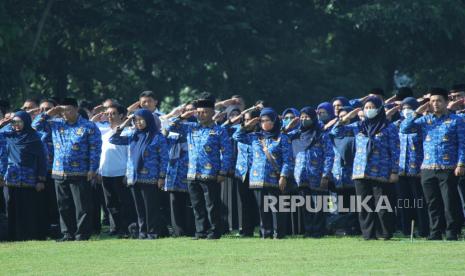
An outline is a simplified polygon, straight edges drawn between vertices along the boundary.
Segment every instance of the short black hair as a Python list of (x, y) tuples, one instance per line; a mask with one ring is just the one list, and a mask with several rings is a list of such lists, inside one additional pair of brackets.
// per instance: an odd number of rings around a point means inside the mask
[(71, 98), (67, 97), (68, 98), (64, 98), (61, 102), (62, 105), (70, 105), (76, 108), (78, 108), (78, 103), (76, 99), (75, 98)]
[(81, 108), (91, 110), (93, 107), (92, 103), (90, 101), (86, 100), (82, 100), (79, 102), (79, 106), (78, 104), (79, 108)]
[(122, 115), (126, 116), (127, 112), (127, 108), (126, 108), (123, 106), (117, 103), (113, 103), (113, 104), (107, 107), (107, 109), (109, 108), (113, 108), (117, 109), (118, 113), (121, 115)]
[(28, 98), (23, 102), (32, 102), (36, 104), (38, 107), (39, 103), (39, 100), (36, 98)]
[(44, 103), (45, 102), (50, 103), (54, 106), (58, 105), (57, 104), (57, 103), (54, 99), (50, 98), (44, 98), (46, 99), (42, 99), (40, 102), (40, 104)]
[(80, 116), (87, 120), (89, 120), (89, 117), (87, 113), (83, 108), (79, 108), (77, 112), (78, 112)]
[(141, 94), (140, 92), (139, 99), (143, 97), (150, 97), (155, 100), (158, 100), (154, 92), (152, 91), (146, 90), (148, 91), (143, 91)]

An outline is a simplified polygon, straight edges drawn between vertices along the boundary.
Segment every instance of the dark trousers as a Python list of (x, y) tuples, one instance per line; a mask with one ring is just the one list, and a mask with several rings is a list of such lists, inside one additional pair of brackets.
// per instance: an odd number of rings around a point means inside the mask
[(40, 226), (41, 226), (38, 214), (39, 214), (38, 193), (34, 188), (19, 188), (9, 187), (8, 190), (9, 194), (8, 201), (8, 236), (11, 241), (22, 241), (27, 240), (42, 239)]
[(244, 181), (237, 179), (236, 180), (238, 191), (239, 198), (238, 205), (238, 216), (239, 220), (240, 232), (243, 235), (253, 235), (254, 230), (258, 216), (259, 216), (258, 211), (257, 203), (254, 196), (254, 191), (249, 188), (249, 176), (247, 175)]
[(6, 214), (6, 203), (4, 193), (4, 187), (0, 187), (0, 214)]
[[(264, 206), (265, 204), (265, 196), (272, 196), (277, 198), (279, 203), (279, 195), (281, 194), (278, 188), (273, 188), (265, 187), (260, 189), (254, 189), (254, 193), (257, 204), (259, 209), (260, 223), (260, 229), (262, 238), (271, 238), (273, 237), (278, 238), (282, 238), (285, 236), (286, 226), (286, 220), (285, 216), (288, 215), (279, 212), (275, 212), (271, 210), (265, 210)], [(279, 205), (275, 207), (278, 209)]]
[(90, 183), (87, 182), (85, 178), (72, 178), (74, 179), (55, 180), (55, 184), (57, 197), (57, 203), (60, 216), (60, 223), (61, 231), (63, 235), (85, 240), (90, 238), (92, 231), (92, 191)]
[(436, 237), (440, 237), (445, 230), (447, 236), (459, 235), (463, 220), (463, 216), (460, 207), (460, 200), (457, 187), (457, 178), (454, 174), (453, 170), (422, 170), (421, 175), (421, 181), (425, 198), (427, 203), (430, 222), (430, 235)]
[(96, 234), (100, 234), (102, 227), (102, 211), (107, 212), (105, 205), (105, 201), (102, 186), (98, 181), (94, 181), (91, 183), (92, 197), (92, 208), (93, 228), (93, 232)]
[(119, 176), (117, 177), (102, 177), (102, 185), (106, 208), (107, 208), (109, 212), (110, 228), (110, 232), (116, 232), (122, 234), (128, 234), (128, 227), (135, 219), (135, 206), (132, 198), (130, 189), (123, 183), (124, 176)]
[[(346, 220), (343, 226), (347, 235), (360, 235), (361, 231), (357, 212), (353, 211), (354, 212), (342, 213), (338, 213), (341, 215), (346, 216)], [(347, 186), (342, 187), (338, 187), (334, 189), (338, 196), (341, 196), (343, 201), (343, 208), (350, 208), (350, 201), (352, 197), (356, 195), (355, 187)]]
[(421, 179), (417, 177), (400, 176), (399, 181), (396, 185), (397, 201), (397, 213), (400, 218), (401, 230), (404, 235), (410, 235), (411, 229), (411, 221), (414, 220), (418, 228), (418, 235), (426, 238), (429, 234), (429, 225), (427, 208), (421, 185)]
[(192, 207), (190, 201), (189, 194), (186, 192), (169, 192), (170, 198), (171, 219), (171, 223), (173, 230), (173, 236), (193, 236), (195, 226)]
[[(391, 199), (390, 193), (391, 189), (389, 186), (394, 184), (379, 182), (374, 180), (360, 179), (361, 180), (355, 180), (356, 195), (359, 196), (362, 201), (367, 197), (372, 197), (367, 201), (367, 205), (371, 210), (371, 212), (362, 207), (359, 214), (359, 221), (362, 234), (365, 239), (373, 239), (377, 237), (389, 239), (391, 238), (395, 228), (395, 217), (393, 209), (394, 208), (390, 201)], [(376, 210), (381, 197), (384, 197), (383, 201), (385, 203), (389, 202), (391, 206), (391, 210), (387, 210), (383, 208)], [(385, 204), (381, 205), (385, 207)]]
[[(299, 190), (299, 195), (304, 197), (306, 200), (310, 199), (310, 205), (313, 210), (307, 210), (306, 206), (303, 206), (303, 217), (305, 236), (322, 236), (326, 234), (326, 219), (327, 215), (323, 209), (323, 196), (328, 194), (328, 192), (311, 189), (307, 187), (300, 187)], [(308, 204), (306, 201), (306, 205)]]
[(461, 197), (462, 216), (465, 216), (465, 181), (465, 176), (462, 176), (458, 178), (458, 186)]
[(139, 237), (144, 237), (145, 235), (149, 235), (158, 236), (162, 230), (163, 226), (161, 222), (160, 199), (160, 194), (161, 192), (158, 187), (154, 184), (145, 184), (137, 183), (131, 186), (131, 190), (135, 205), (138, 219), (139, 233)]
[(197, 180), (188, 182), (188, 188), (194, 214), (196, 229), (196, 236), (203, 237), (207, 235), (218, 238), (220, 237), (222, 232), (221, 225), (221, 219), (220, 215), (221, 209), (220, 194), (221, 188), (220, 184), (215, 181), (203, 181)]

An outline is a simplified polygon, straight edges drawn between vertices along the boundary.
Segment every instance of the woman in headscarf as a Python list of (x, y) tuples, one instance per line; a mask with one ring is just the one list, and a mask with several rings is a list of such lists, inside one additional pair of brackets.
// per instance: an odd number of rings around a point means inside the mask
[[(329, 133), (329, 137), (332, 144), (334, 155), (334, 159), (332, 171), (332, 182), (331, 189), (339, 195), (337, 196), (341, 196), (344, 204), (344, 208), (350, 207), (350, 197), (355, 195), (355, 189), (352, 177), (353, 164), (355, 153), (355, 136), (352, 130), (348, 128), (344, 129), (346, 130), (336, 134), (334, 129)], [(360, 228), (356, 212), (349, 212), (345, 220), (344, 227), (345, 235), (360, 235)], [(340, 108), (336, 123), (343, 118), (350, 112), (354, 110), (350, 105)], [(349, 125), (358, 121), (358, 116), (350, 120)]]
[(295, 108), (288, 108), (284, 110), (282, 114), (282, 130), (286, 132), (286, 133), (290, 132), (299, 128), (299, 125), (297, 124), (291, 125), (292, 121), (300, 116), (300, 111)]
[(45, 188), (44, 184), (47, 172), (47, 164), (45, 147), (41, 140), (39, 135), (31, 126), (32, 121), (30, 115), (24, 111), (20, 111), (15, 113), (9, 124), (1, 129), (0, 133), (6, 140), (7, 145), (8, 163), (1, 173), (1, 184), (7, 184), (9, 196), (7, 209), (8, 209), (9, 238), (15, 241), (22, 240), (43, 239), (41, 231), (41, 222), (38, 220), (41, 208), (38, 203), (39, 193)]
[[(421, 173), (420, 169), (423, 159), (423, 138), (421, 128), (418, 128), (417, 131), (409, 134), (399, 133), (400, 145), (399, 174), (399, 180), (396, 186), (396, 191), (398, 200), (403, 203), (408, 202), (410, 206), (402, 206), (406, 208), (398, 208), (398, 214), (400, 217), (401, 230), (404, 235), (410, 235), (411, 231), (411, 220), (416, 220), (418, 227), (418, 235), (426, 238), (429, 234), (429, 224), (427, 208), (420, 208), (413, 202), (425, 202), (420, 177)], [(401, 106), (401, 119), (394, 124), (399, 127), (401, 122), (405, 119), (413, 116), (414, 112), (419, 106), (417, 99), (412, 97), (407, 97), (403, 99)]]
[[(146, 109), (139, 109), (134, 112), (134, 116), (130, 116), (117, 130), (115, 134), (110, 138), (110, 143), (118, 145), (129, 145), (128, 163), (126, 175), (127, 183), (130, 187), (135, 203), (136, 210), (138, 218), (139, 234), (139, 239), (157, 239), (159, 235), (165, 231), (160, 211), (160, 193), (164, 186), (168, 161), (168, 149), (166, 140), (158, 128), (152, 113)], [(132, 119), (135, 126), (135, 131), (129, 136), (122, 136), (121, 134), (123, 129)]]
[(328, 195), (328, 181), (330, 177), (333, 158), (333, 154), (331, 145), (327, 136), (323, 131), (318, 119), (316, 111), (313, 107), (304, 107), (300, 112), (300, 127), (298, 131), (289, 134), (291, 141), (295, 162), (294, 177), (298, 187), (299, 194), (309, 200), (311, 197), (311, 204), (312, 208), (316, 208), (317, 212), (311, 212), (304, 207), (304, 222), (305, 236), (318, 238), (326, 234), (326, 215), (322, 208), (318, 210), (317, 206), (322, 206), (323, 200), (323, 195)]
[(377, 97), (368, 97), (365, 102), (363, 108), (365, 115), (365, 120), (344, 126), (342, 125), (349, 123), (351, 119), (355, 118), (360, 110), (356, 109), (348, 113), (335, 128), (335, 134), (343, 136), (346, 129), (352, 130), (356, 138), (355, 146), (356, 150), (354, 161), (352, 178), (355, 183), (356, 193), (363, 202), (367, 202), (367, 205), (371, 210), (362, 206), (359, 216), (359, 220), (363, 237), (368, 240), (377, 238), (390, 239), (394, 231), (395, 223), (392, 204), (390, 202), (390, 187), (398, 181), (399, 140), (397, 128), (387, 120), (382, 101)]
[[(273, 197), (277, 200), (279, 195), (285, 191), (288, 179), (292, 173), (293, 169), (292, 156), (292, 150), (290, 146), (290, 141), (287, 135), (281, 133), (281, 121), (277, 113), (271, 108), (263, 108), (260, 113), (260, 117), (252, 119), (234, 133), (233, 138), (237, 141), (251, 146), (253, 157), (249, 177), (249, 187), (254, 190), (255, 196), (259, 209), (261, 234), (262, 238), (283, 238), (285, 235), (285, 219), (282, 214), (273, 209), (265, 210), (264, 205), (265, 196)], [(253, 127), (260, 122), (260, 131), (249, 133), (246, 130)]]
[(320, 104), (319, 104), (317, 108), (317, 111), (318, 119), (323, 127), (326, 124), (335, 117), (334, 112), (334, 110), (332, 104), (328, 102), (324, 102)]

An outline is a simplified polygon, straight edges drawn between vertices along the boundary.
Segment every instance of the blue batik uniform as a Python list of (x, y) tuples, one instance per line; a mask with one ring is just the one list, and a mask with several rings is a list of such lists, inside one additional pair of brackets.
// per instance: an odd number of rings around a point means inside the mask
[(352, 174), (352, 179), (365, 179), (374, 180), (382, 182), (389, 182), (390, 176), (392, 174), (397, 174), (399, 167), (399, 139), (397, 129), (393, 124), (390, 124), (374, 136), (374, 149), (371, 155), (368, 157), (367, 151), (368, 137), (359, 131), (361, 122), (357, 122), (352, 124), (344, 126), (334, 126), (334, 134), (339, 135), (341, 131), (351, 130), (356, 138), (356, 150)]
[[(47, 153), (47, 171), (51, 173), (52, 169), (53, 169), (54, 153), (54, 148), (52, 136), (52, 132), (50, 128), (50, 125), (47, 124), (42, 131), (37, 131), (41, 137), (42, 142), (43, 142), (46, 147)], [(37, 116), (32, 122), (32, 126), (35, 130), (40, 121), (41, 117)]]
[(320, 135), (309, 148), (304, 149), (298, 146), (298, 144), (300, 137), (301, 131), (296, 131), (287, 135), (290, 137), (295, 162), (294, 177), (298, 187), (303, 187), (307, 186), (310, 188), (315, 188), (320, 186), (322, 176), (328, 178), (331, 176), (331, 172), (334, 156), (331, 143), (327, 134), (321, 133)]
[[(166, 171), (168, 164), (168, 149), (166, 139), (161, 133), (156, 133), (151, 142), (147, 146), (142, 154), (143, 163), (140, 168), (134, 168), (131, 156), (131, 151), (129, 151), (126, 176), (128, 185), (134, 185), (135, 183), (150, 184), (157, 184), (158, 180), (166, 178)], [(134, 138), (135, 137), (131, 134), (127, 136), (122, 136), (120, 132), (116, 132), (110, 139), (110, 143), (118, 145), (129, 145)]]
[[(399, 133), (400, 145), (399, 171), (399, 176), (405, 176), (420, 177), (420, 169), (423, 159), (423, 145), (421, 127), (416, 129), (412, 129), (413, 133), (407, 134), (403, 133)], [(397, 121), (396, 124), (398, 127), (403, 122), (401, 121)]]
[[(251, 146), (252, 152), (252, 164), (249, 175), (250, 181), (250, 188), (278, 187), (279, 178), (282, 176), (287, 178), (291, 176), (293, 171), (293, 165), (292, 150), (289, 137), (285, 134), (281, 134), (276, 138), (264, 139), (260, 133), (246, 133), (243, 128), (240, 128), (234, 133), (233, 138), (237, 141)], [(276, 171), (271, 162), (267, 159), (261, 143), (263, 140), (280, 171)]]
[[(0, 173), (1, 173), (0, 177), (3, 178), (4, 174), (3, 172), (5, 171), (8, 163), (8, 157), (6, 141), (5, 137), (2, 135), (0, 135)], [(1, 194), (0, 196), (2, 196)]]
[[(331, 145), (334, 153), (334, 160), (332, 169), (332, 173), (333, 181), (336, 187), (349, 186), (353, 186), (354, 184), (352, 179), (353, 163), (353, 159), (347, 161), (351, 161), (346, 164), (344, 161), (343, 157), (335, 145)], [(341, 126), (338, 128), (332, 128), (330, 131), (329, 136), (335, 136), (337, 131), (343, 132), (340, 135), (346, 139), (355, 139), (354, 131), (350, 128), (346, 128), (346, 126)], [(336, 136), (332, 139), (337, 139)]]
[(52, 133), (52, 138), (54, 146), (54, 157), (52, 173), (52, 178), (57, 179), (65, 179), (71, 177), (86, 177), (89, 172), (97, 173), (99, 166), (102, 142), (100, 132), (97, 126), (93, 123), (79, 116), (77, 121), (73, 124), (69, 124), (63, 118), (51, 118), (43, 112), (40, 117), (35, 126), (38, 131), (45, 131), (49, 126)]
[(188, 147), (189, 165), (187, 178), (190, 180), (216, 180), (219, 175), (226, 176), (232, 166), (232, 155), (233, 155), (231, 142), (226, 129), (221, 126), (213, 124), (210, 126), (203, 126), (196, 122), (181, 122), (180, 119), (175, 119), (168, 128), (168, 131), (176, 132), (187, 137)]
[(422, 133), (423, 147), (424, 156), (421, 169), (432, 170), (441, 170), (454, 169), (458, 166), (465, 166), (465, 123), (463, 118), (454, 114), (449, 113), (440, 117), (430, 114), (417, 118), (414, 117), (406, 119), (401, 123), (400, 131), (405, 134), (414, 133), (420, 129)]
[(16, 135), (15, 131), (8, 125), (0, 129), (0, 141), (5, 142), (3, 151), (2, 152), (2, 163), (0, 175), (4, 180), (6, 185), (9, 187), (32, 188), (36, 186), (38, 182), (45, 182), (47, 171), (47, 159), (45, 145), (40, 141), (39, 136), (36, 145), (41, 148), (37, 150), (35, 154), (24, 150), (18, 153), (16, 160), (12, 154), (8, 154), (11, 150), (6, 142), (10, 138), (14, 139)]
[(165, 185), (165, 191), (176, 192), (188, 192), (187, 182), (188, 164), (189, 163), (187, 139), (178, 133), (170, 132), (167, 137), (168, 144), (169, 150), (169, 160), (167, 170), (166, 180)]

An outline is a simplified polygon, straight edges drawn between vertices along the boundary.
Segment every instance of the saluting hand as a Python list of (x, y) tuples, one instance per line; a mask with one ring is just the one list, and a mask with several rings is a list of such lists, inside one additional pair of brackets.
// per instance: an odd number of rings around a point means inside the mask
[(50, 110), (45, 113), (49, 116), (53, 116), (61, 114), (63, 112), (64, 108), (63, 106), (57, 106), (50, 109)]
[(184, 112), (180, 117), (181, 119), (185, 119), (193, 116), (197, 113), (196, 112), (195, 110), (191, 110), (191, 111)]
[(300, 118), (299, 117), (295, 117), (295, 119), (294, 117), (285, 129), (285, 131), (287, 131), (293, 128), (297, 125), (300, 120)]
[(342, 118), (341, 122), (344, 123), (348, 122), (352, 119), (356, 117), (361, 110), (362, 112), (362, 108), (357, 108), (348, 113)]
[(429, 111), (430, 109), (430, 104), (431, 103), (427, 102), (421, 105), (421, 106), (417, 108), (415, 112), (418, 114), (424, 114), (424, 113)]
[(259, 123), (260, 119), (259, 117), (256, 117), (252, 119), (245, 123), (244, 124), (244, 128), (245, 128), (249, 129), (254, 127), (255, 126)]
[(463, 167), (459, 166), (461, 167), (456, 167), (455, 171), (454, 172), (455, 176), (459, 177), (460, 176), (464, 176), (465, 174), (465, 167)]

